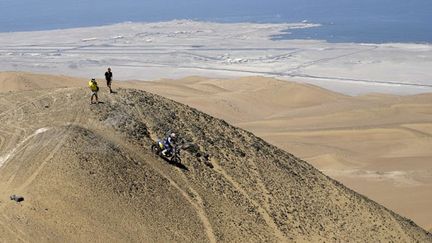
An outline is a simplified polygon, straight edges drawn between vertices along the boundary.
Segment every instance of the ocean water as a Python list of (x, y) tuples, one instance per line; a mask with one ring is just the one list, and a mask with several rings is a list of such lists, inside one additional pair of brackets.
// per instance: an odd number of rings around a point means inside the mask
[(332, 42), (352, 42), (375, 43), (398, 42), (432, 43), (432, 0), (310, 0), (221, 0), (217, 1), (201, 0), (97, 0), (90, 1), (77, 0), (0, 0), (0, 32), (27, 31), (56, 29), (104, 25), (128, 21), (145, 22), (165, 21), (175, 19), (189, 19), (205, 21), (228, 22), (250, 22), (267, 23), (296, 22), (304, 21), (321, 24), (321, 27), (291, 31), (275, 37), (275, 39), (320, 39)]

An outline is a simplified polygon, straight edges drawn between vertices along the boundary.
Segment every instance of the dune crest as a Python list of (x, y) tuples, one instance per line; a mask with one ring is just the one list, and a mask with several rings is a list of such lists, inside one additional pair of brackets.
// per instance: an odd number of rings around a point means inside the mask
[(157, 82), (126, 82), (121, 85), (150, 91), (189, 105), (217, 117), (224, 119), (261, 137), (267, 141), (306, 160), (327, 174), (395, 211), (411, 218), (426, 228), (432, 223), (432, 212), (429, 207), (432, 203), (432, 167), (431, 162), (432, 111), (432, 94), (423, 94), (408, 96), (373, 94), (351, 97), (326, 90), (315, 86), (260, 77), (221, 80), (197, 77), (178, 80), (164, 80)]
[[(5, 198), (12, 194), (24, 195), (25, 201), (20, 204), (3, 200), (0, 204), (0, 239), (7, 241), (17, 238), (22, 241), (137, 241), (143, 242), (168, 241), (321, 241), (325, 240), (384, 241), (432, 241), (432, 236), (412, 222), (356, 193), (324, 175), (309, 164), (243, 130), (184, 105), (143, 91), (119, 89), (117, 94), (103, 97), (104, 104), (89, 106), (85, 88), (63, 88), (0, 94), (0, 99), (11, 102), (0, 107), (0, 115), (9, 112), (7, 116), (1, 116), (1, 151), (9, 151), (25, 137), (43, 127), (51, 127), (47, 131), (36, 134), (19, 146), (0, 171), (0, 197)], [(153, 155), (149, 147), (153, 139), (163, 136), (167, 130), (176, 131), (184, 142), (195, 145), (193, 150), (185, 150), (182, 155), (184, 167), (176, 167)], [(214, 169), (205, 165), (207, 153)]]
[(57, 76), (53, 75), (37, 74), (21, 72), (0, 72), (0, 92), (21, 91), (26, 90), (45, 89), (49, 88), (68, 87), (77, 87), (85, 85), (82, 79), (65, 76)]

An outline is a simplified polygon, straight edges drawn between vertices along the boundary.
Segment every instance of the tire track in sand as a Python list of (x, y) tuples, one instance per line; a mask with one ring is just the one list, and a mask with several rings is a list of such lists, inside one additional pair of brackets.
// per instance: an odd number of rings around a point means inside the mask
[(41, 128), (37, 130), (32, 134), (27, 137), (18, 144), (10, 151), (4, 155), (0, 157), (0, 168), (11, 158), (16, 154), (17, 150), (29, 140), (34, 137), (41, 133), (45, 132), (49, 129), (47, 128)]
[[(70, 129), (71, 125), (67, 125), (65, 130), (59, 134), (55, 134), (58, 135), (55, 137), (60, 137), (62, 138), (58, 141), (59, 140), (54, 141), (56, 142), (56, 146), (52, 150), (45, 158), (35, 171), (28, 177), (20, 187), (18, 187), (18, 190), (22, 190), (31, 184), (36, 178), (48, 162), (52, 160), (55, 155), (63, 146), (67, 139), (67, 137), (70, 133)], [(70, 124), (73, 124), (77, 122), (83, 115), (84, 114), (77, 111), (73, 113), (73, 118), (72, 116), (71, 122), (67, 122)], [(71, 103), (69, 107), (73, 107), (76, 103), (72, 104)], [(66, 111), (66, 115), (70, 112), (67, 108)]]
[[(225, 179), (231, 183), (233, 187), (245, 197), (257, 208), (258, 212), (262, 217), (266, 223), (272, 230), (277, 240), (277, 242), (284, 242), (288, 241), (287, 237), (285, 235), (278, 227), (271, 216), (263, 206), (262, 206), (248, 195), (248, 193), (243, 189), (239, 183), (235, 181), (233, 177), (228, 174), (215, 160), (211, 160), (214, 167), (214, 170), (222, 175)], [(262, 194), (265, 194), (267, 192), (263, 191), (262, 190)]]
[[(40, 95), (35, 98), (25, 101), (13, 106), (13, 107), (4, 111), (0, 113), (0, 121), (4, 119), (4, 118), (8, 118), (6, 124), (10, 123), (11, 120), (9, 115), (8, 117), (7, 115), (13, 113), (14, 113), (21, 118), (16, 118), (21, 121), (24, 117), (23, 108), (28, 105), (34, 104), (34, 103), (42, 100), (48, 97), (54, 97), (54, 94), (57, 93), (62, 90), (67, 90), (65, 89), (55, 89), (55, 90), (42, 95)], [(16, 149), (21, 146), (26, 142), (37, 134), (33, 134), (21, 141), (17, 146), (7, 153), (3, 155), (0, 155), (0, 169), (4, 164), (4, 163), (16, 153)], [(2, 137), (1, 146), (3, 146), (5, 141), (6, 141), (5, 137)], [(18, 129), (24, 131), (24, 129), (18, 126), (13, 125)], [(16, 119), (12, 119), (15, 121), (16, 121)]]
[(69, 130), (67, 130), (58, 136), (63, 138), (59, 141), (56, 141), (56, 145), (48, 155), (42, 162), (38, 167), (18, 188), (18, 191), (22, 191), (22, 190), (30, 185), (39, 174), (48, 162), (52, 160), (56, 153), (58, 152), (65, 142)]
[[(191, 204), (198, 216), (204, 227), (207, 236), (210, 243), (216, 243), (217, 241), (215, 234), (209, 219), (206, 214), (204, 205), (204, 201), (198, 193), (194, 189), (189, 186), (188, 188), (195, 198), (193, 198), (184, 190), (168, 175), (155, 165), (151, 163), (146, 163), (154, 170), (163, 177), (169, 181), (171, 186), (178, 190), (183, 197)], [(110, 140), (115, 140), (116, 144), (122, 145), (122, 148), (126, 150), (130, 153), (133, 154), (144, 161), (148, 161), (149, 157), (148, 156), (144, 156), (138, 153), (131, 149), (127, 141), (122, 141), (115, 137), (107, 139)], [(143, 114), (142, 110), (136, 108), (136, 114), (142, 118)], [(113, 98), (109, 96), (108, 99), (111, 102), (117, 102)], [(153, 155), (150, 160), (156, 160)], [(152, 136), (152, 134), (149, 135)]]
[[(189, 203), (194, 209), (203, 226), (208, 239), (212, 243), (216, 243), (217, 241), (216, 237), (213, 230), (211, 223), (206, 214), (204, 209), (203, 200), (196, 191), (191, 188), (189, 188), (194, 195), (194, 199), (189, 195), (187, 191), (183, 190), (172, 178), (151, 162), (145, 162), (148, 161), (154, 161), (158, 159), (153, 156), (143, 155), (138, 153), (131, 149), (134, 146), (124, 140), (112, 136), (108, 137), (104, 134), (98, 133), (98, 135), (103, 137), (107, 140), (113, 142), (119, 146), (129, 154), (133, 155), (138, 158), (146, 164), (150, 166), (153, 170), (168, 181), (172, 187), (179, 191), (179, 192)], [(158, 163), (162, 165), (164, 163)], [(193, 200), (196, 199), (196, 201)]]
[[(192, 187), (188, 187), (195, 197), (191, 198), (188, 193), (184, 190), (172, 179), (165, 173), (154, 165), (150, 163), (145, 163), (151, 166), (154, 170), (170, 182), (170, 185), (177, 189), (184, 198), (194, 207), (197, 214), (204, 227), (206, 235), (211, 243), (216, 243), (217, 241), (211, 224), (206, 214), (204, 207), (203, 200), (196, 191)], [(132, 151), (128, 151), (136, 155), (144, 161), (148, 161), (147, 158), (136, 153)], [(195, 203), (194, 199), (197, 201)], [(156, 158), (152, 158), (153, 160)]]
[(204, 217), (208, 225), (205, 227), (207, 231), (207, 235), (213, 235), (213, 239), (210, 239), (209, 237), (210, 242), (217, 242), (215, 236), (214, 238), (214, 233), (212, 227), (208, 218), (205, 212), (204, 201), (198, 192), (194, 189), (193, 188), (187, 177), (183, 173), (179, 171), (181, 178), (182, 176), (189, 190), (194, 196), (194, 197), (196, 200), (196, 207), (198, 207), (200, 209), (201, 217), (203, 217), (202, 220), (204, 220)]

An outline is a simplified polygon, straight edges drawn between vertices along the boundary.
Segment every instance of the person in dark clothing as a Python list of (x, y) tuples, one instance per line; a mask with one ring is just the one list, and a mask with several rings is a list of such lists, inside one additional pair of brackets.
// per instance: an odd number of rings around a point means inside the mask
[(106, 78), (107, 85), (110, 91), (110, 93), (113, 93), (111, 86), (112, 81), (112, 77), (113, 75), (111, 71), (111, 68), (108, 68), (107, 72), (105, 72), (105, 80)]
[(175, 133), (171, 133), (169, 136), (164, 139), (164, 148), (165, 148), (162, 152), (163, 155), (166, 156), (167, 156), (167, 152), (171, 153), (172, 149), (175, 147), (176, 143), (176, 135)]

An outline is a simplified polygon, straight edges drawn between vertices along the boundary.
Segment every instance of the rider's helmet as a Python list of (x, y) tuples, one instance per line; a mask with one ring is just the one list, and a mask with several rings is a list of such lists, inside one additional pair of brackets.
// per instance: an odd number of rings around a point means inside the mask
[(176, 134), (174, 132), (170, 134), (171, 139), (172, 138), (176, 138)]

